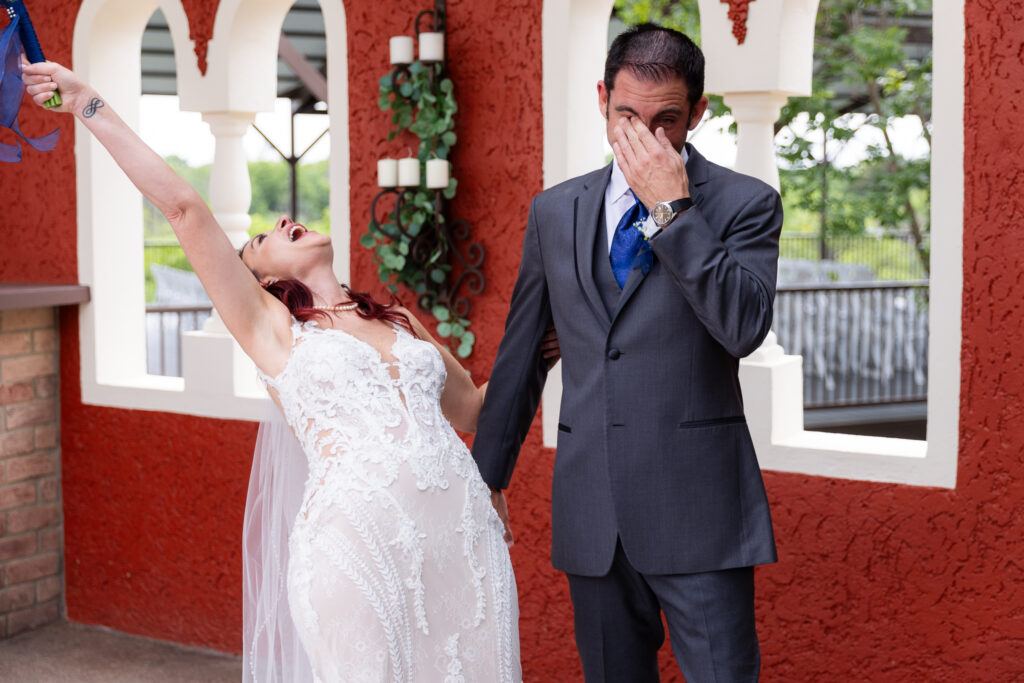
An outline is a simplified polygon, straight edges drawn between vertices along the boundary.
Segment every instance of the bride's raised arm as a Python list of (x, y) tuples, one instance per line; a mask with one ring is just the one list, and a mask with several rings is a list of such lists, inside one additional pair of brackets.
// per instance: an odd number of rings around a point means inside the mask
[(23, 77), (27, 92), (40, 107), (59, 88), (64, 104), (50, 111), (68, 112), (77, 117), (107, 150), (133, 183), (168, 219), (188, 259), (230, 332), (258, 366), (265, 369), (280, 365), (287, 356), (290, 339), (288, 310), (278, 300), (263, 290), (256, 278), (242, 262), (206, 204), (195, 190), (171, 169), (167, 163), (141, 140), (100, 96), (71, 71), (53, 62), (23, 64)]

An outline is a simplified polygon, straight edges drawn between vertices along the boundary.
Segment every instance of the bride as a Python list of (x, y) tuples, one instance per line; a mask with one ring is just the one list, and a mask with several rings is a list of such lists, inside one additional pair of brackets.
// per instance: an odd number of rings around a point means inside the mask
[[(27, 91), (40, 106), (59, 88), (64, 102), (56, 111), (72, 112), (106, 148), (136, 186), (169, 220), (188, 258), (228, 329), (252, 360), (289, 427), (286, 440), (261, 427), (260, 443), (268, 459), (255, 461), (247, 508), (246, 543), (260, 550), (246, 561), (246, 680), (505, 682), (520, 680), (517, 595), (503, 527), (470, 453), (454, 430), (474, 432), (486, 384), (478, 389), (455, 358), (403, 307), (381, 304), (338, 283), (333, 275), (331, 240), (283, 216), (272, 230), (252, 238), (237, 254), (200, 196), (137, 137), (96, 92), (62, 66), (47, 62), (22, 67)], [(558, 353), (554, 339), (543, 342), (546, 357)], [(301, 449), (297, 461), (288, 461), (288, 442)], [(280, 498), (291, 477), (293, 504)]]

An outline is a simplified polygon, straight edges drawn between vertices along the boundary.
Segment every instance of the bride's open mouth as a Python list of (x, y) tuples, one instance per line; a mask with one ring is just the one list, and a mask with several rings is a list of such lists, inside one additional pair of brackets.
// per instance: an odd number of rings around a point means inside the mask
[(289, 239), (292, 243), (298, 239), (308, 231), (305, 227), (299, 224), (293, 224), (289, 229), (288, 234)]

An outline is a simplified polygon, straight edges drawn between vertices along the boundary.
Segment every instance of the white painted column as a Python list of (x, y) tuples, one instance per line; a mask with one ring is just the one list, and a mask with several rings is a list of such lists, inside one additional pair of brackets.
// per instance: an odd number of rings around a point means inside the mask
[(788, 97), (807, 95), (811, 93), (815, 22), (818, 0), (765, 0), (750, 3), (742, 42), (735, 37), (733, 21), (728, 17), (729, 7), (720, 0), (698, 0), (700, 8), (702, 43), (706, 61), (706, 91), (723, 95), (725, 103), (731, 107), (738, 126), (736, 170), (758, 178), (778, 189), (779, 184), (774, 145), (774, 125)]
[(788, 99), (786, 94), (776, 91), (740, 92), (726, 93), (723, 98), (726, 105), (730, 107), (737, 124), (737, 153), (735, 171), (759, 178), (779, 191), (780, 187), (774, 140), (774, 125), (780, 115), (781, 109)]
[[(252, 223), (249, 214), (252, 192), (243, 139), (255, 117), (252, 112), (203, 112), (203, 120), (208, 124), (215, 139), (215, 150), (209, 185), (209, 199), (214, 216), (235, 248), (239, 249), (249, 239), (248, 230)], [(205, 332), (226, 335), (227, 331), (216, 309), (203, 326)]]
[[(735, 37), (727, 5), (719, 0), (699, 0), (703, 49), (706, 57), (706, 89), (721, 94), (737, 122), (737, 154), (735, 170), (762, 180), (778, 190), (780, 186), (774, 139), (774, 125), (789, 96), (811, 93), (815, 18), (819, 0), (770, 0), (750, 3), (743, 42)], [(750, 431), (763, 467), (770, 464), (773, 441), (803, 432), (802, 380), (802, 357), (785, 355), (774, 332), (769, 332), (762, 345), (740, 363), (740, 379)]]
[(209, 192), (211, 207), (216, 218), (236, 248), (240, 248), (248, 239), (248, 230), (251, 224), (249, 212), (251, 201), (251, 189), (243, 138), (255, 117), (255, 113), (243, 112), (205, 112), (202, 117), (208, 124), (215, 139), (215, 153), (211, 172)]
[[(210, 204), (215, 217), (237, 250), (249, 239), (251, 188), (243, 139), (255, 117), (254, 112), (205, 112), (203, 116), (215, 138), (215, 150), (209, 189)], [(218, 313), (215, 309), (200, 331), (185, 333), (182, 339), (182, 368), (186, 391), (215, 397), (250, 396), (255, 397), (265, 394), (255, 372), (255, 366), (230, 335)]]
[(761, 446), (756, 449), (764, 466), (765, 444), (771, 444), (773, 440), (789, 438), (803, 431), (803, 376), (801, 356), (786, 355), (774, 332), (769, 332), (762, 345), (741, 363), (739, 374), (746, 410), (748, 426), (755, 444)]

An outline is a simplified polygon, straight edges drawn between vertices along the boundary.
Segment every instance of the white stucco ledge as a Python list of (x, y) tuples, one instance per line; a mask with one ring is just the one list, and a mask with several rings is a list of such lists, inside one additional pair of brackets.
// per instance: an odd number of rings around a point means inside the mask
[(226, 331), (218, 317), (213, 316), (208, 329), (182, 334), (182, 361), (183, 377), (158, 376), (137, 372), (128, 372), (95, 378), (83, 371), (83, 402), (95, 405), (191, 415), (210, 418), (258, 421), (266, 418), (271, 401), (256, 374), (255, 366)]
[(946, 486), (942, 481), (914, 472), (927, 463), (927, 443), (922, 441), (822, 432), (801, 431), (797, 434), (767, 443), (763, 440), (754, 438), (761, 469), (865, 481), (931, 486)]
[(802, 357), (787, 355), (776, 342), (774, 333), (770, 333), (764, 345), (740, 363), (740, 376), (748, 424), (761, 469), (858, 480), (928, 486), (955, 487), (955, 459), (952, 466), (937, 451), (930, 454), (927, 441), (808, 431), (803, 426), (803, 388)]
[(831, 455), (845, 456), (862, 454), (873, 456), (887, 456), (911, 458), (926, 458), (926, 442), (917, 440), (865, 436), (826, 432), (802, 431), (797, 434), (773, 443), (774, 450), (787, 449), (794, 456), (798, 456), (801, 449), (814, 451), (816, 459), (820, 460)]
[(266, 395), (241, 395), (227, 391), (186, 391), (184, 378), (178, 377), (167, 377), (151, 375), (139, 375), (83, 387), (83, 402), (87, 404), (136, 410), (143, 410), (190, 415), (209, 418), (254, 421), (265, 419), (270, 401)]

